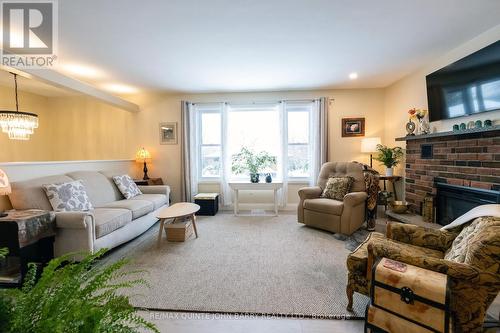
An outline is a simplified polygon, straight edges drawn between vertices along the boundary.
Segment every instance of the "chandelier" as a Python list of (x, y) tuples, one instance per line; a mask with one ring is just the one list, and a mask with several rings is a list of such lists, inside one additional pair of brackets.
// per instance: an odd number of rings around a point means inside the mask
[(34, 133), (34, 129), (38, 127), (38, 115), (32, 113), (19, 111), (18, 96), (17, 78), (17, 74), (11, 73), (14, 77), (15, 89), (16, 111), (10, 111), (0, 110), (0, 126), (3, 132), (8, 134), (9, 139), (16, 140), (29, 140), (31, 135)]

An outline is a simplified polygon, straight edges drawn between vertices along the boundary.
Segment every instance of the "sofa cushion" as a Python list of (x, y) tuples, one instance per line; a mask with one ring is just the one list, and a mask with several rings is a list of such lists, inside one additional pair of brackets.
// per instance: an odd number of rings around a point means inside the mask
[(85, 188), (81, 180), (77, 180), (60, 184), (52, 184), (42, 185), (54, 211), (86, 211), (93, 208), (88, 196)]
[(325, 187), (320, 197), (342, 201), (347, 193), (349, 193), (355, 178), (348, 176), (342, 177), (330, 177), (326, 183)]
[(100, 208), (118, 208), (127, 209), (132, 212), (132, 219), (136, 219), (145, 215), (146, 215), (154, 210), (154, 205), (152, 202), (144, 200), (122, 200), (113, 202), (100, 206)]
[(344, 206), (343, 202), (331, 199), (323, 198), (317, 198), (315, 199), (308, 199), (304, 200), (304, 208), (310, 210), (327, 214), (339, 215), (338, 216), (342, 215), (343, 207)]
[(167, 204), (168, 200), (168, 199), (167, 195), (161, 194), (142, 194), (137, 196), (130, 199), (128, 200), (145, 200), (151, 202), (154, 206), (154, 210), (155, 210), (161, 207), (166, 204)]
[(123, 199), (123, 197), (116, 187), (112, 180), (101, 173), (96, 171), (79, 171), (66, 174), (69, 177), (75, 180), (81, 179), (86, 189), (91, 202), (96, 207), (108, 203)]
[(96, 208), (92, 213), (94, 217), (96, 238), (102, 237), (122, 227), (132, 221), (132, 211), (127, 209), (109, 208)]
[(121, 175), (119, 176), (113, 176), (112, 178), (114, 182), (120, 191), (126, 199), (130, 199), (138, 195), (143, 194), (129, 175)]
[(42, 185), (47, 184), (71, 182), (73, 179), (64, 175), (58, 175), (52, 176), (38, 178), (25, 181), (15, 182), (11, 183), (12, 192), (9, 196), (9, 199), (13, 208), (17, 210), (38, 209), (50, 211), (52, 207), (42, 186)]

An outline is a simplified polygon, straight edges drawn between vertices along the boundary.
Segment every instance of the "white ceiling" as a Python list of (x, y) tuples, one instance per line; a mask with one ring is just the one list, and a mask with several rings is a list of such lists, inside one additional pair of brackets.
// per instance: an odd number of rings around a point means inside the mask
[[(500, 23), (500, 0), (294, 0), (171, 0), (167, 1), (155, 0), (66, 0), (59, 2), (59, 60), (61, 64), (75, 64), (91, 66), (100, 73), (95, 78), (75, 77), (99, 86), (109, 82), (129, 85), (140, 90), (202, 92), (373, 87), (382, 87), (390, 84), (434, 58), (469, 40)], [(350, 72), (358, 72), (359, 78), (354, 81), (347, 79)]]

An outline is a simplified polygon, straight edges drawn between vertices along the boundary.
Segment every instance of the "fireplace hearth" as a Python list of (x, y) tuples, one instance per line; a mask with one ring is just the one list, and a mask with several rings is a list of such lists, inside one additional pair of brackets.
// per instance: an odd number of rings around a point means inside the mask
[(436, 222), (442, 225), (446, 225), (450, 223), (455, 219), (475, 207), (486, 204), (496, 204), (500, 203), (500, 191), (483, 189), (471, 187), (461, 186), (438, 182), (436, 182), (435, 186), (437, 190), (436, 195)]

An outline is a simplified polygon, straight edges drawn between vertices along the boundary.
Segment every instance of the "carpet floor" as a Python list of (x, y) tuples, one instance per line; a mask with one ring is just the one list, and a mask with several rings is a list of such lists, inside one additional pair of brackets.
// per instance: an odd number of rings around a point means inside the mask
[(197, 222), (199, 237), (182, 243), (167, 242), (165, 236), (160, 247), (156, 246), (158, 224), (132, 242), (110, 253), (108, 260), (119, 257), (127, 257), (133, 259), (129, 269), (145, 270), (150, 287), (138, 286), (130, 290), (132, 304), (137, 307), (161, 310), (239, 313), (275, 314), (325, 318), (363, 318), (368, 298), (355, 293), (354, 312), (346, 311), (347, 301), (345, 291), (347, 277), (346, 258), (349, 252), (344, 241), (335, 238), (333, 234), (310, 228), (297, 223), (295, 215), (236, 217), (227, 213), (220, 213), (213, 217), (199, 217)]

